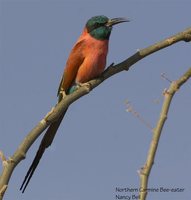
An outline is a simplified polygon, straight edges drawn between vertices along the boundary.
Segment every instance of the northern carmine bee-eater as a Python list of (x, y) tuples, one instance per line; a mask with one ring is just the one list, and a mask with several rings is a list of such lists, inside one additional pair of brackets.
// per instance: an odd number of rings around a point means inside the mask
[[(124, 18), (116, 18), (110, 19), (107, 17), (102, 15), (100, 16), (94, 16), (88, 20), (82, 33), (73, 48), (66, 63), (66, 65), (60, 84), (58, 91), (58, 102), (63, 98), (63, 94), (71, 94), (76, 88), (92, 79), (97, 77), (103, 72), (106, 65), (106, 58), (108, 51), (108, 45), (109, 39), (113, 26), (120, 23), (130, 21)], [(50, 146), (53, 140), (59, 126), (66, 112), (66, 110), (59, 118), (59, 119), (51, 124), (45, 134), (42, 140), (38, 150), (34, 159), (25, 177), (20, 189), (24, 192), (38, 164), (46, 148)]]

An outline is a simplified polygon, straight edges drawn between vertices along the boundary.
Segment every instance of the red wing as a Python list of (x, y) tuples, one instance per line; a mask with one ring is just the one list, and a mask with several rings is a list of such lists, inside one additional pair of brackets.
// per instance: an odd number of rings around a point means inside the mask
[(72, 85), (75, 80), (79, 67), (80, 67), (84, 60), (83, 50), (84, 44), (84, 40), (83, 40), (79, 42), (73, 47), (73, 48), (71, 52), (67, 61), (66, 66), (64, 70), (64, 74), (63, 74), (59, 87), (57, 96), (58, 94), (59, 96), (60, 91), (64, 91), (67, 92), (67, 91)]

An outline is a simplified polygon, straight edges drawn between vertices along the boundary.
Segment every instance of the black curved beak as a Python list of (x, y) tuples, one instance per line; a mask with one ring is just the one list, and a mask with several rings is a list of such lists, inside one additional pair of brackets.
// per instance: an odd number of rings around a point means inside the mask
[(106, 25), (107, 26), (112, 27), (114, 25), (125, 22), (129, 22), (131, 21), (125, 18), (112, 18), (114, 19), (109, 19), (109, 20)]

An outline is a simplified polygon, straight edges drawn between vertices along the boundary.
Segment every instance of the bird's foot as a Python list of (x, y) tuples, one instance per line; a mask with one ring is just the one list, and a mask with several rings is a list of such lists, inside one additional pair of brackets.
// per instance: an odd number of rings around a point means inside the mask
[(77, 83), (77, 87), (79, 87), (77, 88), (84, 87), (88, 93), (91, 89), (91, 84), (88, 82), (85, 83)]
[(87, 92), (88, 93), (91, 89), (91, 84), (89, 82), (85, 83), (76, 82), (75, 85), (74, 85), (70, 88), (68, 93), (71, 94), (77, 90), (81, 87), (83, 87)]
[(90, 83), (85, 82), (87, 83), (77, 83), (78, 88), (79, 87), (81, 87), (85, 86), (85, 87), (90, 85), (88, 84)]

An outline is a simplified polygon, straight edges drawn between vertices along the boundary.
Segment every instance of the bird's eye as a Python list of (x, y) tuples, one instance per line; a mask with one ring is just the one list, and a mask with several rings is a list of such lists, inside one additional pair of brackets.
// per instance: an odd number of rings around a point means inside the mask
[(97, 21), (94, 26), (96, 28), (100, 26), (100, 25)]

